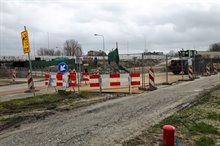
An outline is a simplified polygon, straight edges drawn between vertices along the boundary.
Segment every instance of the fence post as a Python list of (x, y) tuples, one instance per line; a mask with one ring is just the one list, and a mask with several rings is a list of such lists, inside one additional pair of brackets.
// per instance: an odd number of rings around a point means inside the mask
[(99, 84), (100, 96), (102, 93), (102, 79), (100, 74), (99, 76)]
[(16, 71), (17, 70), (13, 69), (12, 74), (12, 81), (14, 84), (16, 77)]
[(166, 54), (166, 83), (168, 83), (168, 56)]
[(142, 87), (144, 90), (145, 86), (145, 79), (144, 76), (145, 78), (144, 67), (144, 53), (142, 53)]
[(131, 79), (130, 73), (128, 77), (129, 87), (129, 94), (132, 94), (131, 81), (132, 77)]
[(78, 70), (77, 77), (77, 81), (78, 81), (77, 85), (78, 89), (78, 95), (80, 92), (80, 86), (81, 80), (80, 82), (81, 74)]

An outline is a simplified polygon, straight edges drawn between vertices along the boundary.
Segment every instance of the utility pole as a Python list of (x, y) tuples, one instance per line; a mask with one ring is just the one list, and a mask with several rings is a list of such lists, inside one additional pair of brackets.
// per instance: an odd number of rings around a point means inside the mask
[(166, 54), (166, 83), (168, 83), (168, 56)]
[(183, 71), (183, 53), (182, 55), (183, 51), (183, 47), (182, 50), (180, 54), (181, 62), (181, 68), (182, 80), (184, 79), (183, 74), (184, 74)]
[(49, 49), (49, 32), (47, 32), (48, 40), (48, 51)]
[(144, 53), (142, 53), (142, 89), (146, 88), (145, 87), (145, 79), (144, 66)]

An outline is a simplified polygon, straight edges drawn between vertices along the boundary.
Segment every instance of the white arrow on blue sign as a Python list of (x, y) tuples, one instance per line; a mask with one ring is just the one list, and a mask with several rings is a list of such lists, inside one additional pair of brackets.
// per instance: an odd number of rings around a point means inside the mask
[(62, 62), (58, 64), (58, 71), (62, 73), (64, 73), (68, 71), (68, 65), (66, 63)]

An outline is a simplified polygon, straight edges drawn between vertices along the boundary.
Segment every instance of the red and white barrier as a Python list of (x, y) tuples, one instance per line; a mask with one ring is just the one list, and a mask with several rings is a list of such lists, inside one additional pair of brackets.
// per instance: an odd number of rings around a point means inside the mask
[(82, 72), (82, 81), (86, 81), (85, 82), (86, 85), (89, 80), (89, 73), (87, 72)]
[(15, 82), (16, 76), (16, 71), (17, 70), (13, 69), (12, 74), (12, 81)]
[[(101, 93), (103, 87), (128, 87), (130, 92), (131, 90), (131, 86), (138, 86), (141, 84), (140, 81), (140, 75), (139, 73), (123, 74), (104, 74), (102, 75), (96, 74), (88, 76), (90, 74), (89, 73), (83, 74), (83, 77), (87, 79), (84, 80), (88, 81), (89, 79), (89, 86), (92, 87), (99, 87)], [(78, 74), (75, 72), (70, 72), (66, 74), (59, 73), (55, 74), (45, 74), (45, 85), (49, 87), (51, 86), (52, 87), (76, 87), (78, 82), (77, 77), (79, 77), (80, 73)]]
[(100, 75), (98, 74), (93, 74), (95, 75), (90, 75), (90, 87), (100, 87), (100, 85), (99, 81)]
[(76, 87), (77, 83), (76, 76), (76, 72), (69, 72), (69, 79), (68, 77), (69, 81), (68, 79), (69, 87)]
[(209, 77), (210, 73), (210, 66), (208, 65), (206, 65), (206, 73)]
[(69, 78), (68, 73), (66, 74), (58, 73), (54, 75), (55, 74), (50, 74), (46, 73), (45, 76), (45, 86), (50, 87), (68, 87), (69, 85)]
[(64, 83), (63, 85), (63, 74), (58, 72), (56, 75), (56, 86), (59, 87), (63, 87)]
[(188, 75), (190, 80), (193, 80), (193, 70), (191, 66), (189, 66), (188, 69)]
[(28, 88), (30, 89), (34, 89), (33, 84), (33, 80), (31, 74), (31, 73), (32, 72), (28, 71), (27, 80), (28, 78)]
[(50, 75), (51, 74), (47, 73), (44, 75), (45, 81), (45, 86), (48, 86), (46, 87), (50, 86)]
[(128, 80), (129, 74), (105, 74), (101, 75), (102, 82), (101, 86), (104, 87), (120, 87), (129, 86), (129, 84)]
[(214, 70), (214, 74), (218, 74), (217, 65), (216, 64), (213, 66)]
[(140, 73), (132, 73), (130, 74), (131, 80), (131, 86), (139, 86), (141, 84), (140, 79)]
[(155, 89), (156, 88), (155, 85), (155, 80), (154, 69), (151, 67), (149, 70), (149, 83), (150, 89)]

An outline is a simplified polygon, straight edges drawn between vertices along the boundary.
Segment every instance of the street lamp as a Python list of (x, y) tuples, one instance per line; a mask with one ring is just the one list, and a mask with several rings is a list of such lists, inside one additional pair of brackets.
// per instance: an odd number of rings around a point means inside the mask
[(103, 70), (105, 67), (105, 45), (104, 36), (99, 34), (94, 34), (94, 36), (101, 36), (103, 39), (103, 52), (104, 50), (103, 55)]
[(63, 47), (60, 47), (56, 46), (56, 48), (61, 50), (61, 56), (63, 56), (63, 49), (64, 51)]

